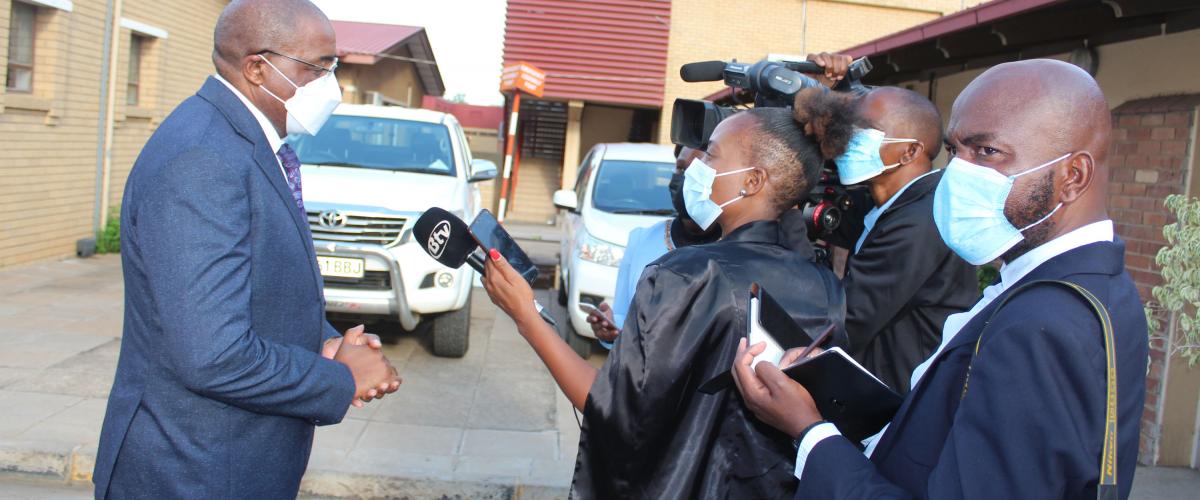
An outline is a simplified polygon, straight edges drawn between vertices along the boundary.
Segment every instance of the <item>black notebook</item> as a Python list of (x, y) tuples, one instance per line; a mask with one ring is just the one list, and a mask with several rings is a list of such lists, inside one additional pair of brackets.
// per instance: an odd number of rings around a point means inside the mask
[[(835, 347), (783, 369), (785, 374), (805, 386), (812, 396), (822, 416), (828, 421), (835, 424), (843, 435), (856, 443), (875, 434), (890, 421), (902, 402), (902, 397), (891, 389), (839, 348)], [(754, 286), (751, 291), (747, 335), (752, 345), (761, 341), (767, 344), (767, 350), (755, 358), (754, 363), (767, 362), (777, 365), (784, 352), (792, 348), (805, 347), (812, 342), (811, 336), (795, 323), (785, 309), (760, 287)], [(733, 385), (731, 373), (726, 371), (702, 383), (698, 390), (703, 393), (712, 395)]]
[(841, 433), (853, 442), (858, 442), (879, 432), (892, 418), (902, 402), (902, 397), (891, 389), (839, 348), (835, 347), (783, 369), (784, 373), (801, 384), (809, 391), (821, 414), (826, 420), (836, 425)]

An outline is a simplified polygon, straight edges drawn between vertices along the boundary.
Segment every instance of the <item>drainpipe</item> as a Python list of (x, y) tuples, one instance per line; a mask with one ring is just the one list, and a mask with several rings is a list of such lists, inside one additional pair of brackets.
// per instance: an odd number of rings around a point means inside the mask
[(122, 10), (123, 0), (109, 0), (115, 2), (113, 15), (105, 29), (109, 34), (109, 54), (107, 78), (107, 110), (104, 114), (104, 132), (105, 136), (103, 147), (102, 180), (100, 208), (100, 216), (102, 220), (106, 220), (109, 209), (110, 187), (117, 93), (118, 64), (120, 51), (119, 22)]
[(114, 0), (107, 0), (105, 27), (101, 60), (102, 64), (100, 79), (100, 100), (97, 126), (96, 159), (96, 176), (94, 192), (96, 196), (94, 205), (93, 222), (93, 236), (98, 234), (104, 221), (102, 198), (104, 172), (105, 135), (108, 109), (105, 97), (107, 93), (108, 75), (110, 71), (109, 64), (110, 53), (112, 49), (114, 15)]
[(107, 5), (100, 80), (100, 99), (97, 130), (95, 199), (93, 221), (93, 233), (98, 234), (106, 222), (109, 209), (109, 198), (112, 149), (116, 93), (117, 64), (119, 55), (119, 22), (123, 0), (108, 0)]

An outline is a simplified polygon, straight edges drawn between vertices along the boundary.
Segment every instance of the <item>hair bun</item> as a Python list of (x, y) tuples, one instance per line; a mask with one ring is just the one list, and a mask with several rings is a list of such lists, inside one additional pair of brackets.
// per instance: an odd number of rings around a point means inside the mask
[(824, 159), (830, 160), (844, 153), (859, 120), (856, 109), (857, 99), (853, 95), (828, 91), (823, 87), (810, 87), (800, 91), (795, 98), (793, 112), (794, 119), (803, 126), (804, 133), (817, 143)]

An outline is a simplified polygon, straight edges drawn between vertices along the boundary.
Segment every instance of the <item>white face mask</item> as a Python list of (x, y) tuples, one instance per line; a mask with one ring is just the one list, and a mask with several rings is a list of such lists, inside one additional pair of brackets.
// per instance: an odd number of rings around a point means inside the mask
[(342, 100), (341, 91), (334, 73), (327, 73), (303, 86), (298, 86), (266, 58), (259, 56), (271, 67), (293, 86), (296, 90), (293, 96), (285, 101), (260, 84), (260, 87), (270, 95), (284, 104), (287, 111), (287, 119), (286, 130), (288, 134), (316, 135)]

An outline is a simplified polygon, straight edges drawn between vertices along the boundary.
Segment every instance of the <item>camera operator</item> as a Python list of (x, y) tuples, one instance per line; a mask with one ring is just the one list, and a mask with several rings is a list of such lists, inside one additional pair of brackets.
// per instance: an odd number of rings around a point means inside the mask
[(715, 242), (721, 235), (720, 227), (715, 225), (706, 230), (700, 228), (687, 214), (683, 196), (684, 172), (694, 159), (700, 156), (702, 152), (688, 147), (677, 145), (675, 150), (676, 169), (669, 185), (670, 194), (676, 217), (645, 228), (637, 228), (632, 231), (618, 272), (616, 289), (611, 309), (606, 303), (599, 304), (600, 315), (593, 311), (589, 314), (587, 320), (601, 345), (610, 350), (623, 325), (639, 280), (645, 267), (670, 251), (690, 245)]
[(862, 233), (852, 247), (843, 283), (847, 294), (847, 331), (850, 338), (850, 354), (891, 388), (902, 395), (908, 392), (913, 369), (938, 347), (946, 317), (970, 309), (979, 291), (974, 267), (952, 252), (939, 236), (933, 218), (934, 192), (943, 172), (932, 170), (932, 162), (940, 149), (942, 134), (940, 114), (929, 100), (907, 89), (879, 86), (858, 101), (855, 109), (860, 127), (845, 153), (835, 160), (842, 184), (868, 183), (875, 206), (864, 216)]

